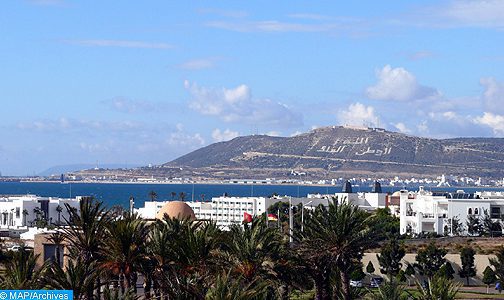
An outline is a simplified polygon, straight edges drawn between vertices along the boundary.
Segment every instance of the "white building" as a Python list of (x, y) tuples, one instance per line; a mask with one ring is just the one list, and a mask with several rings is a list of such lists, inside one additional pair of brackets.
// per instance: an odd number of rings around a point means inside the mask
[(27, 229), (29, 227), (35, 226), (37, 219), (45, 219), (49, 225), (56, 225), (59, 223), (63, 223), (70, 217), (64, 204), (68, 204), (69, 206), (79, 210), (79, 203), (82, 197), (71, 198), (69, 199), (64, 198), (44, 197), (33, 195), (9, 196), (0, 196), (0, 229), (16, 230), (17, 229)]
[(450, 230), (450, 220), (456, 217), (462, 225), (465, 225), (469, 216), (474, 216), (482, 218), (486, 212), (496, 221), (501, 219), (502, 213), (504, 213), (504, 192), (487, 192), (465, 193), (461, 190), (454, 193), (436, 192), (429, 192), (420, 187), (419, 192), (409, 192), (403, 189), (400, 193), (400, 233), (403, 234), (409, 233), (414, 234), (427, 233), (445, 234), (445, 230)]
[[(201, 220), (211, 220), (216, 221), (217, 225), (227, 228), (232, 224), (241, 224), (244, 219), (245, 213), (255, 216), (262, 215), (272, 205), (278, 202), (291, 202), (292, 206), (302, 205), (308, 208), (313, 208), (321, 204), (327, 206), (332, 197), (337, 197), (341, 201), (348, 201), (366, 210), (372, 210), (381, 207), (385, 207), (385, 200), (386, 194), (380, 193), (339, 193), (327, 195), (312, 194), (307, 197), (301, 198), (287, 197), (289, 196), (267, 198), (265, 197), (227, 197), (225, 196), (215, 197), (209, 202), (185, 202), (193, 209), (196, 219)], [(158, 211), (168, 202), (146, 201), (144, 207), (135, 210), (140, 216), (146, 219), (154, 219)]]

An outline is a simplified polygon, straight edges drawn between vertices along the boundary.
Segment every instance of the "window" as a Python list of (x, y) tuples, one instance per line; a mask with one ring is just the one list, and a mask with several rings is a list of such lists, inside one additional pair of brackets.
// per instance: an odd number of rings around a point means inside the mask
[(472, 209), (473, 208), (468, 208), (468, 215), (472, 215), (472, 211), (473, 213)]
[(474, 210), (474, 214), (477, 215), (479, 215), (479, 211), (478, 208), (475, 208)]
[(16, 207), (16, 218), (20, 218), (20, 207)]

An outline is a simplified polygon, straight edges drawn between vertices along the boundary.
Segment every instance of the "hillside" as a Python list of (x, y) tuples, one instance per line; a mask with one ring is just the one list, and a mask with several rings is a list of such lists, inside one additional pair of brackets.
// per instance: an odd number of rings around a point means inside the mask
[(205, 177), (228, 178), (257, 178), (270, 177), (283, 178), (293, 170), (307, 172), (310, 178), (330, 178), (347, 175), (383, 175), (387, 176), (402, 175), (427, 177), (431, 175), (448, 174), (502, 178), (504, 174), (504, 139), (484, 138), (428, 139), (378, 129), (364, 129), (335, 126), (321, 128), (293, 137), (274, 137), (258, 135), (239, 137), (227, 142), (216, 143), (192, 152), (163, 165), (161, 169), (183, 168), (185, 174), (194, 173)]

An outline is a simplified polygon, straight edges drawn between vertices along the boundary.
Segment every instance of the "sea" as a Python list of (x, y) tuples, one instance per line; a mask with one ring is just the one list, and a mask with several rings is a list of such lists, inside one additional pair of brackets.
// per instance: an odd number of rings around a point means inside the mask
[[(70, 198), (78, 196), (92, 196), (103, 202), (107, 207), (120, 206), (128, 208), (130, 196), (135, 198), (135, 208), (144, 207), (144, 202), (151, 200), (149, 195), (153, 190), (157, 195), (157, 201), (178, 200), (181, 192), (185, 194), (185, 201), (208, 201), (213, 197), (225, 195), (241, 197), (254, 196), (262, 196), (267, 197), (274, 194), (296, 197), (304, 197), (308, 194), (320, 193), (329, 194), (341, 192), (342, 186), (287, 185), (271, 185), (267, 184), (257, 185), (231, 184), (161, 184), (109, 183), (75, 183), (67, 182), (63, 184), (58, 182), (0, 182), (0, 195), (18, 195), (31, 194), (40, 196)], [(483, 187), (426, 187), (426, 190), (454, 192), (461, 189), (469, 193), (483, 190), (504, 191), (504, 187), (497, 188)], [(354, 185), (353, 192), (371, 192), (371, 186), (360, 186)], [(382, 191), (391, 193), (406, 187), (382, 186)], [(407, 186), (408, 190), (418, 190), (418, 186)]]

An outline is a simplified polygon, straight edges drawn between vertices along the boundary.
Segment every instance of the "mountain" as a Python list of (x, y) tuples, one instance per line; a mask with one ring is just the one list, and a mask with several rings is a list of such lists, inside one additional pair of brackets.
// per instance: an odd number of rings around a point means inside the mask
[(364, 128), (341, 126), (334, 126), (316, 129), (304, 134), (291, 137), (276, 137), (257, 135), (238, 137), (230, 141), (216, 143), (192, 152), (161, 166), (160, 169), (183, 170), (182, 174), (196, 176), (220, 178), (262, 178), (266, 177), (283, 178), (294, 172), (303, 173), (312, 178), (333, 178), (343, 176), (383, 176), (392, 177), (396, 175), (424, 177), (446, 174), (500, 178), (504, 177), (504, 138), (469, 138), (437, 139), (417, 137), (375, 128)]

